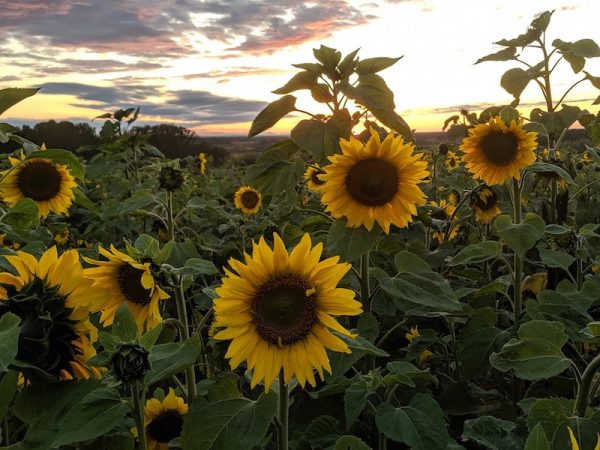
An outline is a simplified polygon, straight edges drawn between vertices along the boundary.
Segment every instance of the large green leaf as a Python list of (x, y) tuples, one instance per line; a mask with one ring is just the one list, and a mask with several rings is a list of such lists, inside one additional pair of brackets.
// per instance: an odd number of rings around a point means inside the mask
[(363, 254), (371, 249), (375, 245), (382, 235), (381, 230), (377, 225), (370, 231), (362, 226), (358, 228), (350, 228), (346, 226), (347, 221), (343, 219), (337, 219), (331, 226), (328, 234), (327, 247), (329, 253), (340, 256), (341, 259), (350, 262), (357, 260)]
[(508, 47), (499, 51), (485, 56), (477, 60), (475, 64), (478, 64), (482, 62), (491, 61), (504, 61), (513, 60), (517, 57), (515, 55), (516, 51), (516, 47)]
[(0, 421), (5, 417), (9, 407), (13, 400), (17, 392), (18, 386), (18, 371), (12, 370), (1, 375), (0, 384)]
[(575, 183), (571, 176), (562, 168), (553, 164), (538, 161), (529, 166), (528, 166), (526, 170), (538, 173), (553, 173), (557, 175), (566, 181), (571, 184), (575, 184)]
[(515, 68), (507, 70), (502, 76), (500, 83), (505, 90), (516, 98), (520, 98), (521, 94), (526, 87), (532, 79), (531, 75), (526, 71), (520, 68)]
[(564, 331), (564, 327), (562, 323), (551, 321), (535, 320), (522, 324), (518, 331), (518, 339), (512, 339), (504, 345), (501, 352), (492, 354), (490, 358), (491, 364), (497, 369), (505, 372), (512, 369), (517, 377), (528, 380), (546, 379), (559, 374), (570, 367), (571, 360), (562, 353), (561, 349), (567, 341), (567, 336)]
[(412, 399), (408, 406), (396, 408), (388, 403), (381, 403), (377, 409), (375, 418), (378, 429), (391, 439), (408, 445), (415, 450), (445, 450), (449, 440), (449, 436), (445, 424), (443, 413), (435, 400), (429, 395), (418, 393)]
[(525, 450), (551, 450), (550, 444), (542, 427), (539, 423), (534, 428), (529, 435), (525, 444)]
[(286, 95), (274, 101), (265, 107), (257, 116), (252, 123), (251, 127), (248, 134), (248, 137), (252, 137), (272, 127), (282, 118), (289, 113), (295, 110), (296, 97), (292, 95)]
[(46, 158), (51, 160), (56, 163), (62, 164), (67, 166), (74, 177), (82, 181), (85, 177), (85, 169), (78, 157), (72, 151), (57, 149), (51, 149), (47, 150), (37, 151), (28, 154), (26, 160), (34, 158)]
[(402, 56), (397, 58), (383, 57), (379, 57), (367, 58), (359, 61), (356, 66), (356, 72), (360, 75), (372, 74), (383, 70), (393, 65), (402, 58)]
[(0, 89), (0, 115), (11, 107), (25, 99), (32, 96), (38, 92), (39, 88), (7, 88), (3, 89)]
[(3, 222), (7, 223), (17, 230), (22, 231), (31, 230), (35, 228), (39, 225), (39, 210), (36, 202), (30, 198), (24, 198), (8, 210), (6, 214), (3, 218)]
[(522, 450), (524, 445), (522, 440), (515, 432), (516, 428), (516, 424), (510, 421), (504, 420), (491, 416), (484, 416), (476, 419), (466, 421), (463, 433), (463, 439), (470, 439), (480, 444), (483, 448), (495, 450)]
[(495, 241), (485, 241), (476, 244), (472, 244), (462, 249), (449, 261), (448, 265), (453, 266), (457, 265), (479, 263), (501, 255), (502, 251), (502, 243)]
[(20, 331), (20, 324), (21, 320), (17, 315), (10, 313), (5, 313), (0, 319), (0, 372), (5, 372), (9, 370), (9, 367), (16, 357), (18, 350), (18, 343)]
[(348, 435), (344, 435), (339, 438), (336, 442), (334, 450), (371, 450), (371, 447), (362, 440), (355, 436)]
[(114, 428), (121, 423), (129, 410), (126, 402), (121, 399), (118, 391), (113, 388), (104, 387), (95, 390), (86, 395), (82, 401), (72, 407), (59, 423), (59, 431), (57, 436), (54, 441), (54, 446), (64, 445), (93, 439), (109, 432)]
[(145, 381), (148, 386), (183, 371), (188, 367), (195, 363), (200, 354), (201, 346), (197, 335), (184, 342), (168, 343), (154, 346), (150, 354), (151, 370), (146, 374)]
[(564, 252), (559, 251), (545, 248), (538, 249), (542, 262), (548, 267), (557, 268), (561, 268), (567, 272), (573, 262), (575, 262), (576, 258)]
[(272, 92), (279, 95), (288, 94), (295, 91), (303, 89), (309, 89), (315, 85), (317, 81), (318, 76), (318, 72), (310, 71), (303, 71), (294, 75), (284, 86), (273, 91)]
[(346, 429), (349, 429), (359, 417), (362, 411), (366, 407), (368, 400), (368, 396), (373, 393), (365, 380), (359, 380), (352, 383), (346, 391), (344, 395), (344, 409), (346, 421)]
[(543, 219), (534, 213), (528, 213), (520, 224), (513, 224), (509, 215), (501, 215), (496, 218), (494, 225), (500, 236), (512, 250), (521, 255), (534, 246), (539, 240), (543, 238), (545, 223)]
[[(312, 155), (314, 159), (320, 163), (326, 162), (326, 157), (340, 152), (339, 141), (341, 137), (348, 138), (349, 134), (350, 117), (348, 111), (344, 110), (337, 113), (336, 120), (332, 117), (328, 122), (324, 122), (313, 119), (300, 121), (291, 131), (291, 139), (301, 148), (307, 151)], [(336, 121), (343, 114), (347, 117), (347, 125), (346, 130), (341, 130)]]
[(267, 392), (254, 401), (243, 398), (226, 400), (206, 404), (198, 402), (193, 402), (189, 412), (185, 417), (181, 440), (182, 447), (188, 450), (215, 450), (250, 449), (259, 443), (265, 436), (271, 422), (277, 411), (278, 397), (274, 392)]

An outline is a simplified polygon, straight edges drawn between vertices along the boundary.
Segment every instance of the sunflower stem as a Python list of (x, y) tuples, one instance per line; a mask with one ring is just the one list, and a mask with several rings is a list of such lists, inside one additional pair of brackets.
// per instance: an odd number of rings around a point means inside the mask
[[(181, 329), (182, 333), (181, 338), (182, 341), (186, 341), (190, 340), (189, 325), (184, 290), (182, 280), (180, 279), (176, 290), (175, 288), (175, 295), (178, 317), (182, 325)], [(193, 401), (196, 396), (196, 386), (194, 366), (193, 364), (185, 370), (186, 379), (186, 385), (188, 394), (189, 402)]]
[(147, 450), (146, 437), (144, 418), (144, 410), (142, 406), (141, 395), (140, 387), (138, 382), (135, 382), (130, 385), (135, 419), (139, 442), (139, 450)]
[[(369, 271), (369, 262), (370, 252), (367, 250), (361, 257), (361, 275), (360, 279), (361, 291), (361, 298), (363, 306), (363, 310), (370, 312), (371, 308), (370, 296), (371, 296), (370, 288)], [(375, 357), (372, 355), (368, 355), (366, 359), (367, 371), (375, 369)]]
[(168, 240), (174, 240), (175, 233), (174, 228), (173, 205), (173, 200), (172, 195), (173, 195), (171, 191), (167, 191), (167, 202), (166, 206), (167, 212)]
[(590, 389), (596, 373), (600, 368), (600, 355), (597, 355), (590, 363), (583, 372), (574, 407), (574, 415), (581, 417), (585, 417), (585, 412), (588, 406), (590, 397)]
[(8, 446), (10, 443), (9, 433), (8, 422), (8, 414), (5, 414), (2, 425), (2, 442), (3, 446)]
[(288, 386), (285, 382), (283, 371), (281, 371), (279, 377), (279, 407), (278, 416), (280, 424), (279, 443), (278, 450), (288, 450), (288, 436), (289, 432), (288, 428), (289, 418), (289, 393)]
[[(522, 314), (522, 289), (523, 267), (523, 256), (515, 252), (514, 257), (514, 291), (513, 295), (514, 305), (514, 319), (516, 323)], [(513, 214), (513, 224), (519, 224), (522, 222), (521, 195), (521, 188), (517, 179), (513, 178), (512, 182)]]

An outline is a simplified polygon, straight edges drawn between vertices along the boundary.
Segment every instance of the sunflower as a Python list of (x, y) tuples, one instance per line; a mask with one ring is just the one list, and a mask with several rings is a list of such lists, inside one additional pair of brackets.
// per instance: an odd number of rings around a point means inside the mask
[(74, 199), (73, 190), (77, 185), (67, 166), (55, 163), (47, 158), (33, 158), (25, 161), (25, 156), (22, 152), (20, 159), (9, 157), (12, 167), (0, 184), (0, 194), (5, 202), (12, 206), (25, 198), (30, 198), (36, 202), (41, 219), (47, 217), (50, 211), (59, 214), (66, 214)]
[(207, 160), (205, 153), (201, 152), (198, 154), (199, 164), (198, 162), (198, 167), (200, 171), (201, 174), (204, 175), (206, 170)]
[(70, 233), (68, 229), (65, 229), (65, 230), (58, 232), (54, 235), (54, 241), (58, 244), (63, 245), (67, 243), (69, 238)]
[(38, 260), (31, 254), (19, 250), (15, 255), (4, 256), (6, 260), (14, 267), (16, 274), (5, 272), (0, 273), (0, 315), (10, 312), (15, 314), (21, 318), (17, 360), (26, 363), (26, 367), (21, 368), (24, 380), (36, 378), (42, 372), (56, 379), (69, 380), (74, 378), (87, 379), (91, 376), (100, 378), (100, 371), (96, 368), (88, 365), (87, 361), (96, 354), (93, 344), (97, 338), (97, 329), (89, 322), (89, 296), (92, 284), (84, 277), (77, 250), (69, 250), (58, 256), (56, 247), (50, 247)]
[(14, 250), (18, 250), (21, 246), (21, 243), (13, 241), (14, 240), (9, 239), (5, 233), (0, 233), (0, 247), (6, 247), (10, 248)]
[(464, 154), (463, 158), (467, 168), (475, 177), (484, 181), (489, 185), (501, 184), (510, 178), (520, 179), (520, 170), (532, 164), (536, 158), (534, 151), (537, 146), (537, 133), (525, 131), (521, 123), (513, 120), (508, 127), (499, 116), (490, 118), (489, 123), (477, 125), (469, 130), (469, 136), (464, 139), (460, 148)]
[(338, 263), (338, 256), (319, 261), (324, 246), (320, 243), (313, 247), (309, 234), (304, 234), (300, 242), (289, 254), (278, 234), (274, 233), (274, 249), (270, 248), (262, 236), (258, 244), (253, 243), (252, 255), (245, 254), (245, 263), (232, 258), (229, 262), (233, 270), (225, 269), (226, 276), (216, 291), (218, 298), (214, 300), (215, 328), (222, 328), (213, 338), (219, 340), (231, 340), (225, 357), (230, 359), (231, 368), (236, 368), (242, 361), (246, 361), (248, 370), (253, 370), (251, 384), (252, 388), (264, 379), (265, 389), (269, 388), (277, 375), (283, 370), (284, 379), (287, 384), (294, 375), (302, 387), (307, 381), (312, 387), (316, 385), (313, 369), (323, 378), (323, 369), (332, 373), (326, 349), (350, 354), (350, 350), (345, 342), (331, 333), (330, 329), (349, 337), (354, 336), (331, 316), (344, 315), (358, 315), (362, 312), (361, 304), (354, 299), (355, 291), (335, 287), (352, 266), (346, 263)]
[(402, 137), (390, 134), (381, 142), (378, 133), (371, 129), (371, 137), (366, 145), (353, 137), (348, 140), (340, 139), (342, 154), (328, 157), (332, 164), (325, 167), (326, 174), (319, 176), (324, 182), (322, 202), (334, 218), (347, 217), (348, 227), (357, 228), (363, 225), (370, 231), (376, 221), (387, 235), (391, 224), (405, 228), (412, 220), (412, 216), (417, 214), (416, 206), (425, 204), (425, 195), (417, 185), (428, 175), (426, 168), (427, 164), (420, 154), (413, 154), (414, 147), (412, 143), (405, 144)]
[(321, 192), (323, 189), (324, 181), (320, 179), (320, 175), (326, 174), (317, 162), (312, 165), (308, 166), (305, 172), (304, 177), (307, 187), (311, 190), (315, 192)]
[(160, 288), (150, 269), (150, 262), (140, 263), (128, 255), (120, 252), (112, 244), (109, 251), (100, 246), (98, 252), (108, 259), (108, 261), (102, 261), (84, 258), (85, 261), (98, 267), (84, 268), (84, 276), (93, 281), (93, 287), (97, 289), (90, 294), (91, 307), (93, 312), (102, 311), (100, 321), (105, 327), (113, 323), (116, 312), (122, 304), (126, 304), (134, 316), (140, 332), (146, 329), (152, 329), (162, 321), (158, 305), (159, 301), (169, 298), (168, 294)]
[[(578, 442), (571, 427), (567, 426), (568, 431), (571, 445), (571, 450), (581, 450)], [(595, 448), (594, 446), (594, 450), (600, 450), (600, 434), (597, 433), (597, 442)]]
[[(451, 219), (457, 207), (449, 201), (442, 199), (438, 201), (431, 201), (431, 206), (435, 208), (432, 214), (432, 218), (439, 220), (447, 220)], [(460, 228), (459, 224), (455, 220), (451, 223), (447, 222), (445, 226), (450, 227), (448, 234), (448, 241), (454, 240), (457, 236)], [(446, 231), (438, 231), (433, 231), (433, 238), (439, 243), (445, 241)]]
[[(427, 360), (434, 354), (430, 350), (424, 349), (418, 356), (417, 358), (420, 366), (422, 367), (427, 365)], [(409, 333), (405, 334), (406, 339), (411, 343), (416, 339), (421, 336), (417, 326), (415, 326), (410, 328)]]
[[(156, 398), (151, 399), (146, 401), (144, 412), (144, 423), (146, 432), (147, 450), (168, 450), (168, 443), (173, 439), (180, 436), (183, 425), (184, 417), (188, 412), (188, 406), (182, 398), (176, 395), (174, 389), (169, 387), (169, 393), (162, 401)], [(138, 438), (137, 428), (132, 428), (132, 434)]]
[(501, 211), (498, 205), (498, 196), (488, 185), (481, 185), (472, 191), (470, 195), (470, 205), (478, 221), (485, 223), (489, 223), (492, 219), (501, 214)]
[(253, 188), (249, 186), (241, 186), (236, 192), (234, 197), (234, 201), (235, 207), (241, 210), (245, 214), (256, 214), (260, 210), (261, 204), (261, 196), (260, 192)]
[(452, 151), (448, 151), (445, 161), (445, 165), (448, 171), (452, 171), (458, 168), (460, 160), (456, 154)]

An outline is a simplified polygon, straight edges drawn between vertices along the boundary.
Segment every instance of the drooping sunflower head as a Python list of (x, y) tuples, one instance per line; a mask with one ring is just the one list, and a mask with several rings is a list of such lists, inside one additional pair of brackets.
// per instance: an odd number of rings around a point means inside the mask
[(331, 333), (331, 329), (351, 338), (351, 333), (338, 323), (333, 316), (361, 314), (361, 304), (354, 299), (354, 291), (337, 287), (338, 283), (350, 269), (350, 264), (338, 263), (338, 256), (319, 261), (324, 246), (320, 243), (313, 247), (309, 235), (305, 234), (298, 245), (289, 254), (278, 234), (274, 234), (274, 247), (270, 248), (263, 238), (253, 245), (252, 255), (245, 254), (245, 263), (231, 258), (229, 262), (232, 270), (225, 269), (226, 275), (217, 291), (218, 298), (214, 300), (215, 327), (221, 330), (213, 336), (218, 340), (231, 340), (226, 355), (233, 369), (245, 360), (248, 370), (253, 370), (251, 385), (255, 386), (264, 379), (266, 390), (282, 370), (286, 384), (294, 375), (302, 387), (307, 382), (315, 387), (314, 369), (323, 377), (323, 370), (332, 372), (326, 350), (351, 353), (346, 343)]
[(241, 210), (245, 214), (256, 214), (260, 210), (262, 197), (259, 191), (249, 186), (241, 186), (236, 192), (234, 196), (234, 201), (235, 207)]
[[(162, 401), (157, 398), (153, 398), (146, 401), (144, 412), (144, 421), (145, 425), (147, 446), (148, 450), (168, 450), (168, 443), (175, 438), (180, 436), (183, 426), (184, 417), (188, 412), (188, 406), (182, 397), (177, 396), (173, 388), (169, 388), (169, 393)], [(133, 428), (133, 433), (137, 438), (137, 430)]]
[(521, 170), (534, 162), (536, 158), (535, 151), (537, 144), (537, 133), (524, 130), (521, 122), (511, 121), (510, 125), (506, 125), (500, 117), (491, 117), (487, 123), (478, 125), (469, 130), (469, 135), (464, 139), (460, 148), (464, 154), (463, 158), (469, 171), (477, 178), (482, 180), (489, 185), (501, 184), (512, 177), (519, 179)]
[(6, 260), (14, 267), (16, 274), (5, 272), (0, 273), (0, 316), (9, 312), (15, 314), (21, 318), (17, 359), (29, 365), (25, 368), (20, 368), (25, 380), (34, 380), (40, 377), (67, 380), (74, 379), (87, 379), (91, 376), (100, 377), (99, 369), (87, 365), (87, 360), (96, 354), (93, 344), (97, 338), (97, 330), (89, 321), (88, 295), (92, 286), (84, 277), (77, 250), (69, 250), (59, 256), (55, 246), (45, 252), (39, 260), (29, 253), (18, 251), (15, 255), (5, 256)]
[(89, 296), (92, 312), (101, 311), (100, 322), (105, 326), (111, 325), (120, 306), (125, 303), (134, 316), (140, 332), (156, 327), (162, 320), (159, 309), (159, 301), (169, 298), (168, 294), (160, 287), (151, 270), (149, 262), (141, 263), (126, 254), (119, 251), (111, 244), (110, 251), (99, 246), (99, 253), (108, 259), (107, 261), (94, 260), (89, 258), (83, 258), (87, 262), (97, 267), (84, 268), (84, 276), (92, 282), (95, 289)]
[(368, 230), (372, 229), (375, 222), (388, 234), (391, 224), (405, 228), (412, 220), (412, 216), (417, 214), (416, 206), (425, 204), (425, 195), (418, 186), (428, 174), (425, 163), (419, 154), (413, 154), (414, 147), (413, 143), (404, 143), (403, 138), (389, 134), (382, 142), (378, 133), (371, 129), (371, 137), (366, 144), (352, 137), (348, 140), (340, 139), (342, 154), (328, 157), (331, 163), (323, 169), (327, 172), (319, 178), (324, 181), (322, 203), (326, 205), (326, 211), (336, 218), (345, 217), (348, 223), (348, 227), (357, 228), (364, 225)]
[[(406, 339), (411, 343), (421, 336), (418, 326), (415, 326), (410, 328), (408, 333), (405, 334)], [(418, 356), (417, 358), (420, 366), (422, 367), (426, 365), (428, 359), (434, 354), (430, 350), (424, 349)]]
[(205, 153), (201, 152), (198, 155), (199, 162), (198, 163), (198, 167), (200, 171), (201, 174), (204, 175), (206, 170), (207, 160)]
[[(456, 206), (450, 202), (444, 199), (440, 199), (439, 201), (430, 201), (431, 205), (434, 209), (433, 216), (438, 219), (441, 220), (451, 217), (455, 210), (456, 210)], [(439, 212), (442, 214), (437, 214)]]
[(470, 200), (470, 206), (475, 214), (477, 220), (483, 223), (490, 223), (492, 219), (501, 214), (501, 211), (499, 207), (498, 197), (494, 190), (485, 184), (476, 188), (471, 192), (469, 202)]
[(448, 170), (448, 171), (452, 171), (458, 168), (459, 166), (460, 160), (456, 153), (452, 151), (448, 151), (445, 161), (445, 165)]
[(0, 192), (3, 200), (11, 206), (28, 197), (37, 203), (40, 217), (45, 218), (51, 211), (57, 214), (66, 214), (74, 199), (73, 190), (77, 185), (68, 168), (64, 165), (58, 164), (47, 158), (34, 158), (23, 161), (12, 159), (13, 167), (0, 184)]
[(314, 163), (308, 167), (305, 172), (304, 177), (307, 187), (311, 190), (315, 192), (321, 192), (323, 189), (324, 181), (320, 179), (321, 175), (325, 174), (325, 172), (318, 163)]

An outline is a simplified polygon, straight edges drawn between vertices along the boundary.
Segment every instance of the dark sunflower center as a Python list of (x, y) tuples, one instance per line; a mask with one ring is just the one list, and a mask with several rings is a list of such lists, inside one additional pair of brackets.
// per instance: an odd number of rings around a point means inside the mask
[(316, 293), (307, 295), (307, 290), (311, 288), (306, 281), (297, 275), (283, 274), (271, 279), (262, 286), (252, 300), (252, 312), (258, 334), (265, 340), (274, 345), (290, 345), (302, 340), (308, 335), (317, 321), (316, 306)]
[(8, 312), (15, 314), (21, 318), (20, 330), (18, 341), (17, 359), (30, 364), (32, 368), (20, 368), (27, 379), (38, 378), (41, 374), (40, 370), (54, 377), (59, 378), (61, 370), (71, 371), (69, 361), (74, 361), (81, 351), (73, 346), (73, 341), (80, 339), (74, 328), (76, 322), (69, 317), (73, 310), (65, 306), (65, 298), (59, 294), (56, 289), (47, 287), (41, 280), (37, 279), (18, 292), (12, 287), (8, 287), (8, 300), (0, 302), (0, 316)]
[(399, 179), (398, 172), (395, 166), (385, 160), (377, 158), (372, 158), (359, 161), (348, 171), (345, 180), (345, 185), (347, 190), (351, 197), (359, 203), (368, 206), (380, 206), (385, 204), (392, 200), (398, 191)]
[(183, 417), (175, 410), (168, 410), (161, 413), (148, 424), (146, 428), (147, 434), (154, 440), (160, 443), (167, 443), (181, 434), (183, 423)]
[(151, 301), (151, 290), (144, 288), (141, 282), (142, 276), (144, 274), (144, 270), (133, 267), (127, 263), (122, 265), (118, 269), (118, 281), (119, 287), (123, 295), (127, 300), (140, 305), (148, 305)]
[(501, 166), (506, 166), (510, 164), (514, 161), (518, 151), (518, 139), (513, 133), (503, 133), (499, 131), (493, 131), (484, 137), (481, 143), (481, 147), (487, 161), (494, 165)]
[(325, 182), (319, 178), (319, 175), (325, 174), (326, 173), (322, 170), (314, 169), (312, 172), (311, 177), (311, 181), (316, 185), (323, 185)]
[(450, 158), (449, 163), (449, 164), (451, 167), (455, 167), (456, 165), (456, 160), (454, 158)]
[(23, 195), (36, 201), (43, 201), (51, 199), (60, 192), (62, 177), (55, 165), (48, 161), (33, 161), (24, 165), (20, 170), (17, 177), (17, 184)]
[(481, 195), (480, 193), (476, 193), (472, 198), (471, 202), (472, 206), (477, 208), (483, 211), (487, 211), (495, 206), (497, 202), (497, 196), (495, 192), (489, 189), (485, 191), (479, 191), (484, 192), (488, 195)]
[(256, 192), (252, 191), (246, 191), (241, 194), (241, 202), (245, 208), (249, 209), (253, 209), (257, 206), (259, 201), (259, 197)]

